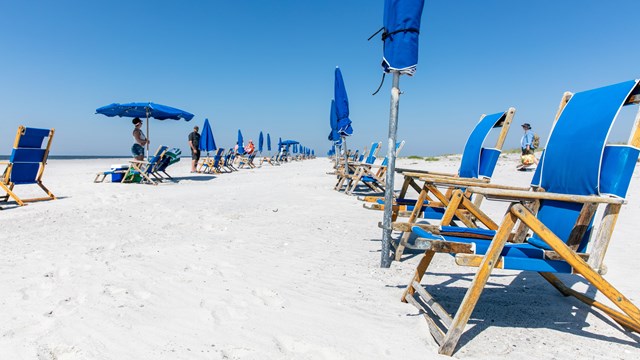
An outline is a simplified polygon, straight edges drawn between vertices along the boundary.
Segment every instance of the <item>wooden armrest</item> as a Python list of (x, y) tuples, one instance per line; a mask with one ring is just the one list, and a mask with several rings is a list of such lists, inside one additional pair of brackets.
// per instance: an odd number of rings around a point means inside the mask
[(456, 177), (459, 175), (452, 173), (446, 173), (434, 172), (426, 170), (409, 169), (403, 168), (396, 168), (395, 171), (404, 175), (408, 177), (418, 177), (426, 175), (446, 176), (451, 177)]
[(515, 201), (522, 200), (552, 200), (581, 203), (594, 203), (617, 204), (624, 204), (626, 201), (620, 198), (607, 197), (592, 195), (576, 195), (541, 192), (528, 191), (494, 188), (487, 188), (473, 186), (466, 189), (469, 191), (477, 194), (481, 194), (488, 198), (492, 198), (504, 200), (511, 200)]

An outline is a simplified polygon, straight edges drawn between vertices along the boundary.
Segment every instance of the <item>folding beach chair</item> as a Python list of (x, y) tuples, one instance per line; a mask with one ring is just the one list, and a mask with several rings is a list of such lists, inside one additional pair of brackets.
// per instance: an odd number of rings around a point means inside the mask
[[(345, 191), (346, 194), (351, 195), (358, 185), (361, 182), (373, 191), (384, 192), (384, 187), (388, 161), (388, 157), (385, 157), (380, 165), (372, 164), (362, 164), (357, 166), (353, 175), (348, 176), (349, 181), (347, 183)], [(404, 146), (405, 142), (404, 140), (395, 144), (395, 156), (397, 157)], [(378, 169), (374, 171), (375, 167)]]
[[(30, 128), (23, 126), (19, 126), (17, 132), (12, 151), (9, 160), (0, 162), (1, 165), (6, 165), (5, 169), (0, 180), (0, 188), (5, 194), (0, 197), (0, 202), (6, 202), (10, 197), (14, 199), (18, 205), (23, 206), (25, 202), (30, 202), (47, 200), (51, 200), (57, 198), (42, 184), (42, 177), (45, 169), (55, 129), (46, 129)], [(39, 186), (47, 195), (47, 197), (39, 198), (20, 198), (13, 190), (16, 185), (27, 185), (34, 184)], [(45, 146), (43, 148), (44, 139), (48, 139)]]
[(174, 179), (165, 171), (168, 167), (180, 161), (181, 154), (181, 150), (178, 148), (170, 148), (165, 151), (161, 154), (156, 166), (152, 170), (152, 174), (153, 174), (162, 181), (165, 178), (172, 180)]
[[(450, 200), (453, 190), (460, 187), (485, 184), (489, 183), (499, 157), (515, 113), (513, 106), (504, 112), (481, 116), (480, 120), (476, 125), (469, 136), (465, 145), (459, 169), (457, 174), (452, 174), (404, 169), (396, 169), (404, 175), (404, 181), (398, 197), (394, 201), (392, 216), (394, 222), (398, 216), (408, 216), (407, 224), (414, 224), (420, 217), (439, 221), (444, 216), (444, 209)], [(405, 231), (398, 242), (394, 243), (396, 260), (400, 260), (410, 237), (410, 231)], [(369, 209), (384, 210), (384, 199), (379, 197), (364, 197), (365, 202), (364, 207)], [(454, 215), (456, 220), (462, 220), (466, 226), (475, 227), (475, 217), (467, 216), (461, 211), (457, 211)], [(484, 147), (484, 143), (492, 129), (500, 129), (494, 148)], [(471, 200), (471, 194), (467, 193), (465, 199), (479, 206), (483, 197), (477, 195)], [(410, 187), (419, 192), (417, 200), (405, 197)], [(422, 186), (417, 185), (419, 181), (423, 182)]]
[(336, 184), (334, 189), (340, 191), (345, 183), (345, 181), (349, 180), (350, 176), (356, 172), (361, 165), (367, 165), (374, 164), (381, 147), (382, 142), (373, 142), (371, 146), (367, 156), (364, 160), (364, 162), (349, 162), (345, 165), (343, 160), (342, 166), (339, 165), (337, 172), (338, 180)]
[[(607, 137), (620, 108), (625, 105), (640, 102), (638, 79), (572, 95), (554, 126), (531, 185), (539, 191), (522, 191), (472, 186), (466, 190), (503, 201), (511, 201), (508, 211), (497, 229), (493, 230), (441, 226), (427, 231), (416, 225), (412, 230), (426, 251), (415, 271), (414, 275), (402, 297), (403, 301), (411, 303), (423, 311), (431, 333), (440, 346), (440, 354), (451, 355), (494, 268), (537, 272), (565, 296), (571, 295), (584, 302), (601, 310), (626, 329), (640, 333), (640, 310), (601, 276), (606, 271), (602, 262), (627, 191), (640, 149), (640, 121), (636, 120), (629, 143), (625, 145), (606, 145)], [(439, 252), (453, 254), (457, 265), (479, 267), (453, 319), (420, 283), (434, 255)], [(566, 286), (555, 273), (571, 273), (580, 275), (616, 305), (620, 312)], [(532, 235), (523, 242), (517, 242), (517, 233), (512, 232), (519, 221), (532, 231)], [(446, 210), (468, 208), (462, 201), (451, 201)], [(594, 219), (599, 206), (604, 206), (602, 217), (597, 223)]]
[[(505, 112), (488, 115), (482, 115), (467, 139), (462, 155), (461, 163), (457, 173), (444, 173), (402, 168), (396, 168), (396, 172), (404, 174), (404, 181), (400, 191), (394, 202), (394, 211), (410, 211), (417, 199), (411, 199), (406, 196), (410, 187), (420, 194), (424, 188), (417, 184), (421, 177), (430, 176), (441, 178), (464, 179), (486, 183), (490, 180), (496, 165), (515, 113), (515, 108), (510, 108)], [(384, 210), (384, 198), (379, 196), (367, 196), (358, 198), (367, 202), (364, 207), (369, 209), (378, 210)], [(494, 148), (484, 147), (484, 143), (492, 129), (500, 129)]]
[(218, 148), (215, 153), (213, 157), (208, 157), (202, 160), (197, 170), (204, 173), (220, 173), (221, 160), (223, 159), (225, 148)]
[(250, 168), (255, 168), (255, 164), (253, 164), (256, 154), (254, 153), (247, 156), (243, 156), (239, 157), (238, 168), (242, 168), (246, 166)]
[(129, 169), (122, 179), (122, 183), (142, 183), (146, 184), (157, 185), (163, 179), (158, 175), (156, 174), (156, 170), (164, 154), (167, 150), (167, 146), (160, 146), (154, 155), (150, 157), (148, 161), (131, 160)]

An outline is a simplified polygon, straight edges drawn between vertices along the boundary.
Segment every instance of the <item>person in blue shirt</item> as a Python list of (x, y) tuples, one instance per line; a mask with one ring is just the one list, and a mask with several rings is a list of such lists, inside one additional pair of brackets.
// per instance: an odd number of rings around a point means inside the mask
[(524, 131), (524, 134), (521, 139), (521, 145), (522, 155), (526, 155), (533, 154), (534, 152), (533, 145), (532, 147), (534, 135), (531, 131), (531, 127), (529, 123), (525, 123), (521, 125)]

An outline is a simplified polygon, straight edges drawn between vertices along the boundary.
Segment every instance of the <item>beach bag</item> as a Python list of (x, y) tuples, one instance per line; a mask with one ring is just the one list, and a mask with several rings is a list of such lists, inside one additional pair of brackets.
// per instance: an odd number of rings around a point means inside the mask
[(532, 150), (534, 150), (538, 148), (540, 144), (540, 138), (538, 134), (534, 133), (532, 142), (531, 146)]
[(527, 154), (521, 156), (521, 164), (525, 166), (533, 165), (535, 162), (535, 158), (533, 154)]

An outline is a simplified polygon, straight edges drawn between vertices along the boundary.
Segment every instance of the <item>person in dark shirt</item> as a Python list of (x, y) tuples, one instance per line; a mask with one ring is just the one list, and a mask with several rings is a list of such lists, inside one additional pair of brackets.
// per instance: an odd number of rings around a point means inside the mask
[(197, 172), (197, 164), (200, 158), (200, 154), (199, 145), (201, 136), (198, 132), (199, 128), (198, 126), (194, 126), (193, 131), (188, 135), (189, 145), (191, 150), (192, 158), (191, 173)]

